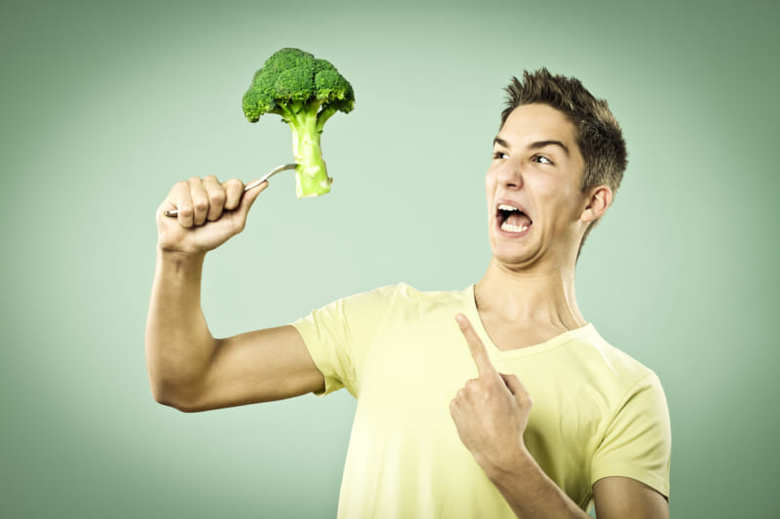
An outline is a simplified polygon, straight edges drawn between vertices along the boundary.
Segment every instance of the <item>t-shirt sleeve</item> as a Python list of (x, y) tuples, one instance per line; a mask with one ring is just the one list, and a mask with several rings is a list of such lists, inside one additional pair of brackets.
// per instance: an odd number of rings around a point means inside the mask
[(629, 391), (607, 426), (602, 440), (595, 449), (591, 464), (591, 486), (599, 479), (609, 476), (625, 476), (638, 480), (655, 489), (668, 498), (670, 489), (671, 428), (667, 402), (660, 378), (653, 372), (646, 376)]
[(391, 300), (392, 292), (401, 285), (388, 285), (341, 298), (313, 310), (308, 314), (290, 323), (298, 330), (312, 359), (324, 378), (326, 387), (321, 391), (312, 393), (317, 396), (325, 396), (341, 388), (346, 388), (356, 399), (359, 392), (359, 378), (361, 362), (373, 338), (379, 331)]

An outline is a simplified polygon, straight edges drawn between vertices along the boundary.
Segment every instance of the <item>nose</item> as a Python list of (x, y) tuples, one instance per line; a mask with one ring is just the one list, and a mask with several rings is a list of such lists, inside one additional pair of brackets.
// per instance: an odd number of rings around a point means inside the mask
[(506, 188), (518, 189), (524, 184), (523, 171), (523, 166), (519, 160), (512, 160), (511, 158), (504, 161), (504, 162), (498, 170), (496, 176), (496, 180), (499, 185)]

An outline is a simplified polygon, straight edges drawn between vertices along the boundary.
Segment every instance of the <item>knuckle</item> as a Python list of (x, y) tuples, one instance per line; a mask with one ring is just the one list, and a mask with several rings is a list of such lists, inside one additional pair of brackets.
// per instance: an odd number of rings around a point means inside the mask
[(226, 194), (221, 190), (217, 191), (215, 191), (210, 193), (209, 197), (210, 201), (214, 203), (215, 204), (220, 205), (224, 202), (226, 198)]
[(204, 200), (200, 200), (196, 202), (194, 202), (194, 206), (197, 211), (205, 211), (208, 207), (208, 202)]
[(238, 179), (233, 178), (233, 179), (226, 180), (226, 181), (221, 184), (224, 189), (238, 189), (242, 187), (243, 187), (243, 182), (242, 182)]

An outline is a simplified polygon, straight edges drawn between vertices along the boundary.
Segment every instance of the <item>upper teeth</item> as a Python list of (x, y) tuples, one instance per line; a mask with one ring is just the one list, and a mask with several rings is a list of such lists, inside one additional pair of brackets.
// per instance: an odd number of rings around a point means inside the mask
[(499, 210), (514, 211), (521, 211), (518, 208), (504, 204), (499, 204), (498, 208)]

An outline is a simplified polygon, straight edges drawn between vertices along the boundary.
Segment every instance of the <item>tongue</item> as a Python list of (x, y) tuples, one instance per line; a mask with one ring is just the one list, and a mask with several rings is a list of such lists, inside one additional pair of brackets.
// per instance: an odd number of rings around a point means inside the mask
[(531, 223), (530, 219), (524, 214), (520, 214), (514, 211), (506, 220), (509, 224), (516, 226), (530, 225)]

